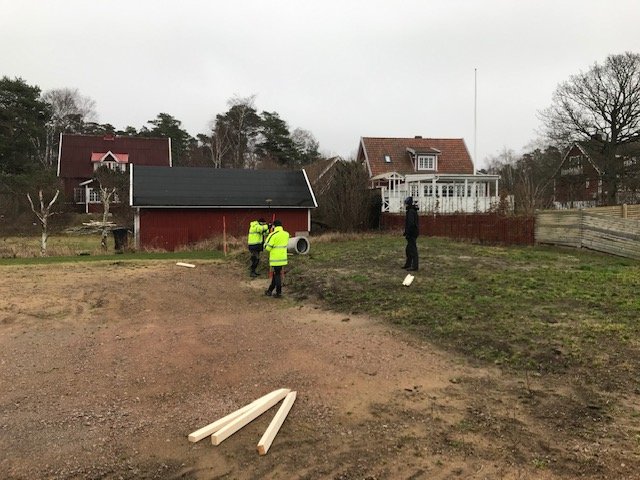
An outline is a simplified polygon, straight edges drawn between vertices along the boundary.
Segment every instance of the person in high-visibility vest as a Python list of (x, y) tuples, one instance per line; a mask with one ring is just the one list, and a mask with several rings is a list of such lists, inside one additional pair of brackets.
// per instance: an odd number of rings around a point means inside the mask
[(248, 237), (248, 246), (251, 256), (250, 277), (257, 277), (258, 275), (256, 270), (259, 264), (260, 254), (262, 251), (265, 238), (268, 234), (269, 230), (269, 226), (263, 218), (250, 222)]
[(268, 288), (265, 292), (265, 295), (280, 298), (282, 294), (282, 282), (281, 275), (283, 267), (287, 264), (287, 260), (288, 254), (287, 250), (290, 236), (288, 232), (283, 229), (281, 221), (276, 219), (273, 223), (274, 228), (265, 241), (265, 249), (269, 254), (269, 262), (272, 269), (273, 269), (271, 282)]

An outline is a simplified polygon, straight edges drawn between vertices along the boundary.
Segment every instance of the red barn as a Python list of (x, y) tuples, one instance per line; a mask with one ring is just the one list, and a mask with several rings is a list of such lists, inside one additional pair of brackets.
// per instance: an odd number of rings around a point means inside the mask
[(173, 250), (178, 246), (190, 244), (224, 233), (240, 237), (246, 236), (250, 222), (262, 217), (269, 222), (276, 218), (281, 220), (284, 228), (292, 234), (301, 231), (311, 231), (311, 209), (317, 207), (317, 202), (305, 171), (220, 169), (180, 167), (174, 168), (136, 166), (130, 172), (130, 202), (135, 211), (135, 239), (137, 248), (153, 247)]
[(104, 165), (111, 169), (127, 172), (130, 165), (165, 166), (172, 167), (171, 148), (171, 142), (169, 138), (151, 138), (108, 135), (104, 136), (67, 134), (61, 134), (58, 159), (57, 175), (62, 180), (66, 199), (82, 207), (84, 212), (97, 211), (101, 208), (92, 208), (100, 204), (100, 196), (99, 189), (91, 188), (92, 178), (96, 169), (100, 166)]

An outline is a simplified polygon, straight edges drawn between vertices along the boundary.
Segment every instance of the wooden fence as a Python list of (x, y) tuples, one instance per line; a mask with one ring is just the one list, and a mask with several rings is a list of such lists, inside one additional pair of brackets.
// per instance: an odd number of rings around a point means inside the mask
[(612, 209), (604, 213), (593, 213), (593, 209), (583, 209), (585, 210), (545, 211), (536, 213), (535, 232), (535, 242), (568, 246), (579, 248), (583, 247), (606, 253), (634, 259), (640, 259), (640, 220), (611, 216)]
[[(534, 217), (504, 216), (492, 213), (486, 214), (420, 215), (420, 231), (423, 236), (434, 236), (451, 238), (457, 240), (469, 240), (486, 243), (513, 245), (534, 245), (534, 235), (535, 221)], [(382, 213), (380, 219), (381, 228), (387, 230), (404, 228), (405, 216), (396, 214)]]
[(621, 205), (609, 206), (585, 208), (584, 211), (589, 213), (600, 214), (613, 217), (640, 220), (640, 205), (636, 204), (632, 205), (623, 204)]

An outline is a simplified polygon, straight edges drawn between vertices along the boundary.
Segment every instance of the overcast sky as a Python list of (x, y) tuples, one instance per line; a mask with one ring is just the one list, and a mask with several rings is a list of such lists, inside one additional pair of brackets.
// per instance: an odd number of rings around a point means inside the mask
[[(128, 125), (140, 128), (162, 111), (174, 115), (191, 135), (205, 132), (216, 114), (226, 111), (229, 98), (256, 95), (257, 110), (277, 111), (292, 129), (299, 127), (313, 132), (325, 154), (354, 155), (360, 136), (463, 138), (472, 156), (476, 150), (478, 166), (506, 147), (518, 152), (538, 136), (538, 111), (549, 106), (556, 85), (614, 53), (640, 52), (640, 0), (280, 0), (180, 1), (140, 0), (0, 0), (0, 76), (18, 77), (45, 90), (66, 87), (79, 89), (80, 93), (95, 100), (100, 122), (123, 128)], [(477, 69), (477, 136), (474, 141), (474, 69)]]

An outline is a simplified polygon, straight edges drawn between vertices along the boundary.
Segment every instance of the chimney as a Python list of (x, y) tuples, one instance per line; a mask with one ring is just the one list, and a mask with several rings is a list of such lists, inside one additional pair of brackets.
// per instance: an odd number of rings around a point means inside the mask
[(115, 140), (115, 136), (112, 134), (106, 134), (105, 136), (104, 134), (103, 140), (108, 141), (113, 141)]
[(420, 135), (417, 135), (413, 138), (417, 139), (421, 139), (424, 138)]

